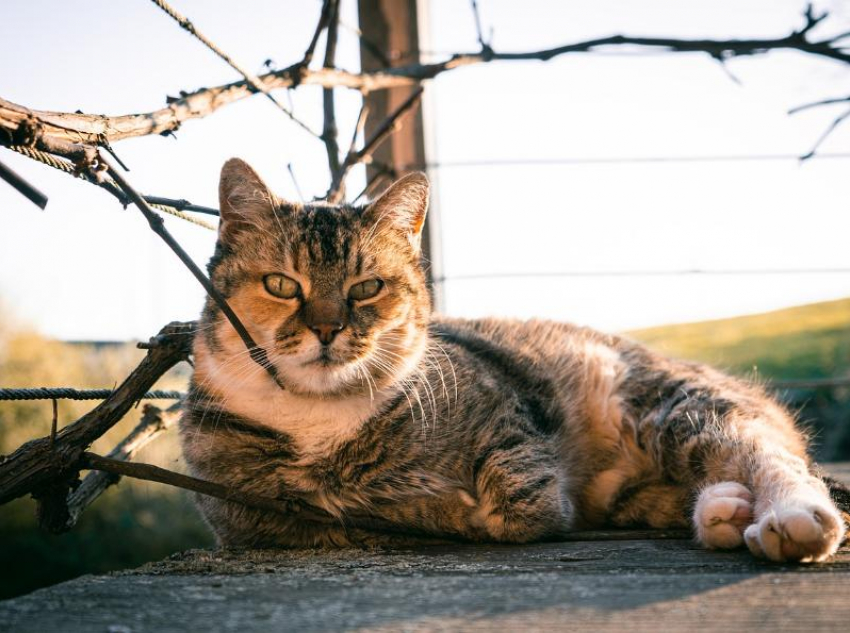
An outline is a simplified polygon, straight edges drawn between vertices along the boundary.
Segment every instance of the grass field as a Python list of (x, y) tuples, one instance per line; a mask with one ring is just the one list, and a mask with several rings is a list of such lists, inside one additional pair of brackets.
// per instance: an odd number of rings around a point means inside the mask
[[(626, 336), (641, 341), (665, 355), (706, 362), (735, 374), (766, 381), (839, 377), (850, 377), (850, 299), (801, 306), (767, 313), (720, 320), (657, 327), (629, 332)], [(812, 454), (821, 462), (850, 460), (850, 386), (835, 388), (780, 390), (779, 394), (798, 414), (798, 420), (807, 429), (812, 440)]]
[(830, 377), (850, 374), (850, 298), (841, 300), (807, 305), (761, 314), (712, 321), (664, 326), (627, 332), (627, 335), (666, 355), (706, 362), (740, 375), (751, 375), (755, 371), (760, 377), (781, 379)]

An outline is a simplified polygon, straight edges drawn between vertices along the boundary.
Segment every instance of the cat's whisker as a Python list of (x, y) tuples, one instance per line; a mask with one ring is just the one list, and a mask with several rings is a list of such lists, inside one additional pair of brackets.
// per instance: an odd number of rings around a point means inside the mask
[[(425, 392), (428, 403), (432, 413), (433, 423), (435, 429), (437, 425), (437, 403), (434, 391), (428, 379), (427, 373), (418, 367), (414, 367), (413, 372), (419, 379), (416, 384), (421, 384)], [(389, 356), (397, 358), (400, 363), (407, 360), (405, 357), (377, 344), (375, 352), (376, 356)], [(425, 416), (424, 408), (417, 388), (414, 392), (419, 402), (423, 417), (423, 424), (427, 429), (428, 425)]]
[[(400, 389), (404, 395), (408, 403), (408, 407), (412, 418), (415, 423), (415, 415), (412, 401), (408, 392), (407, 385), (405, 381), (398, 381), (393, 385)], [(370, 364), (378, 365), (378, 361), (373, 357), (371, 357), (366, 361)], [(377, 367), (380, 369), (380, 366)]]
[(443, 346), (434, 340), (430, 340), (429, 344), (437, 348), (442, 353), (448, 364), (453, 377), (454, 391), (454, 400), (457, 401), (458, 395), (458, 384), (457, 375), (453, 361)]

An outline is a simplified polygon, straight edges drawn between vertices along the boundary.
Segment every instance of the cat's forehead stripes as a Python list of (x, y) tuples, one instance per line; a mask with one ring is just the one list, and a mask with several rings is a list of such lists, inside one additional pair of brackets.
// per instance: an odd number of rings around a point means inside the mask
[(348, 260), (350, 245), (350, 237), (354, 228), (355, 222), (352, 211), (346, 207), (334, 208), (323, 206), (308, 206), (296, 215), (296, 233), (304, 242), (307, 246), (306, 253), (310, 259), (311, 263), (324, 264)]
[(361, 209), (350, 207), (331, 207), (323, 205), (304, 205), (291, 214), (292, 228), (284, 240), (287, 246), (285, 260), (295, 272), (311, 276), (318, 275), (326, 278), (344, 276), (359, 276), (367, 269), (375, 266), (374, 255), (364, 251), (362, 237), (369, 229), (364, 220)]

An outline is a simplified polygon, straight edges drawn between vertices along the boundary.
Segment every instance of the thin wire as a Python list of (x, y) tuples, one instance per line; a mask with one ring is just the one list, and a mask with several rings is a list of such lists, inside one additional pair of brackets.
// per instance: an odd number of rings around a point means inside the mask
[[(711, 162), (803, 161), (803, 157), (794, 154), (751, 154), (745, 155), (685, 156), (612, 157), (587, 158), (575, 157), (530, 159), (479, 159), (427, 162), (424, 167), (437, 169), (444, 168), (453, 168), (499, 166), (593, 165), (620, 164), (682, 163)], [(820, 159), (850, 159), (850, 151), (839, 153), (818, 153), (805, 161)], [(405, 169), (421, 169), (422, 165), (406, 165)]]
[(850, 267), (837, 267), (831, 268), (735, 269), (688, 269), (666, 270), (661, 269), (639, 270), (592, 270), (519, 272), (476, 273), (442, 276), (434, 279), (435, 284), (458, 281), (476, 281), (494, 279), (525, 278), (614, 277), (657, 277), (694, 275), (717, 276), (746, 276), (812, 274), (850, 274)]

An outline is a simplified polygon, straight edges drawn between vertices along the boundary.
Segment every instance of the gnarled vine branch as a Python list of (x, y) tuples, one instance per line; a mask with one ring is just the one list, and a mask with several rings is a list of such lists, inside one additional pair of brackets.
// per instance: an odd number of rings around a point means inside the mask
[[(527, 52), (498, 52), (487, 46), (477, 53), (457, 53), (438, 63), (399, 66), (371, 72), (355, 73), (335, 68), (308, 69), (302, 61), (285, 68), (260, 75), (256, 78), (267, 91), (309, 85), (330, 89), (338, 87), (354, 89), (364, 93), (402, 86), (415, 85), (461, 67), (485, 63), (519, 61), (547, 61), (563, 55), (595, 52), (613, 47), (657, 49), (672, 53), (702, 53), (721, 61), (736, 57), (757, 55), (779, 50), (790, 50), (850, 64), (850, 50), (845, 42), (847, 34), (823, 38), (814, 38), (811, 31), (828, 17), (826, 13), (818, 15), (808, 8), (803, 26), (782, 37), (742, 39), (684, 39), (615, 35), (566, 44), (557, 47)], [(85, 158), (87, 148), (128, 138), (172, 132), (189, 120), (206, 117), (222, 107), (251, 96), (257, 91), (250, 82), (244, 80), (213, 87), (202, 88), (173, 99), (164, 108), (146, 113), (111, 116), (34, 110), (0, 99), (0, 145), (30, 145), (75, 161)]]

